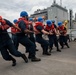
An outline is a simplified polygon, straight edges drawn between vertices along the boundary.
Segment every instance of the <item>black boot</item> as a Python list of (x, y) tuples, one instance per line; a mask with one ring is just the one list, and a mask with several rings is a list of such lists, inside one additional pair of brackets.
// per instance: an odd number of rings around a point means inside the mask
[(67, 48), (70, 48), (68, 44), (67, 43)]
[(52, 53), (50, 52), (54, 49), (53, 48), (49, 48), (49, 53)]
[(56, 50), (59, 52), (61, 52), (61, 50), (59, 49)]
[(38, 49), (36, 49), (34, 50), (38, 51)]
[(31, 59), (31, 56), (29, 54), (28, 59)]
[(28, 59), (25, 54), (21, 54), (23, 55), (21, 56), (24, 60), (27, 64), (28, 63)]
[(56, 47), (58, 52), (62, 52), (61, 51), (58, 46)]
[(51, 55), (51, 53), (47, 51), (43, 51), (43, 55), (49, 55), (47, 56)]
[(16, 61), (12, 56), (12, 66), (16, 66)]
[(52, 54), (48, 52), (47, 53), (43, 53), (43, 55), (47, 55), (50, 56)]
[(51, 53), (47, 51), (49, 50), (44, 48), (43, 51), (43, 55), (47, 55), (50, 56), (51, 54)]
[(62, 49), (65, 47), (61, 46), (61, 50)]
[(32, 63), (33, 62), (37, 62), (42, 60), (39, 58), (33, 57), (35, 58), (31, 58)]
[(68, 45), (67, 48), (70, 48)]

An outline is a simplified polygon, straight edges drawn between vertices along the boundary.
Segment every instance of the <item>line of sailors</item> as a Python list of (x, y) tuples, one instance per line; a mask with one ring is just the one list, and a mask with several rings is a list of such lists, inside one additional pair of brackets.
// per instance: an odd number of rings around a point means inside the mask
[[(48, 20), (46, 21), (46, 25), (44, 28), (43, 20), (44, 19), (40, 17), (36, 20), (38, 21), (34, 23), (34, 26), (33, 24), (33, 20), (31, 17), (29, 20), (28, 15), (28, 13), (26, 11), (22, 11), (20, 14), (20, 18), (19, 19), (15, 19), (13, 22), (15, 23), (13, 25), (9, 20), (3, 19), (0, 15), (0, 24), (1, 22), (0, 29), (0, 50), (3, 58), (8, 61), (12, 61), (12, 66), (15, 66), (16, 64), (16, 62), (15, 57), (14, 59), (12, 55), (16, 56), (17, 57), (22, 57), (27, 64), (29, 58), (32, 62), (42, 61), (41, 60), (41, 59), (36, 57), (36, 51), (39, 51), (36, 48), (36, 42), (37, 42), (41, 45), (43, 52), (42, 54), (45, 55), (51, 55), (51, 52), (53, 48), (53, 44), (55, 44), (55, 48), (56, 47), (58, 52), (61, 52), (60, 48), (59, 50), (58, 40), (56, 35), (59, 35), (59, 42), (61, 46), (62, 50), (64, 48), (64, 44), (65, 45), (69, 48), (67, 41), (67, 37), (66, 39), (67, 33), (66, 35), (67, 31), (67, 30), (62, 23), (63, 22), (58, 22), (58, 28), (55, 24), (55, 21)], [(23, 54), (20, 52), (18, 50), (19, 43), (23, 45), (25, 47), (26, 51), (28, 54), (28, 59), (25, 54)], [(12, 36), (12, 40), (11, 39), (8, 34), (7, 31), (7, 30), (10, 26), (11, 28)], [(45, 34), (47, 35), (49, 39), (48, 41), (43, 38), (42, 35)], [(49, 49), (50, 46), (50, 51)], [(12, 41), (13, 40), (13, 43)]]

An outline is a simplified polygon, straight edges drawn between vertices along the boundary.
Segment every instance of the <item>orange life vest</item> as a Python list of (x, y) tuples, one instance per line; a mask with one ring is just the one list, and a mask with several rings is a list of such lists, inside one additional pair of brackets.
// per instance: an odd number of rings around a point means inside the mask
[(39, 34), (40, 32), (37, 28), (37, 26), (41, 26), (44, 30), (44, 26), (43, 23), (39, 22), (36, 22), (34, 28), (35, 34)]
[(36, 22), (34, 27), (37, 29), (37, 26), (41, 26), (44, 30), (44, 26), (43, 23), (39, 22)]
[[(14, 34), (20, 32), (19, 30), (13, 27), (11, 27), (11, 32)], [(14, 24), (17, 26), (18, 26), (18, 23)]]
[(67, 31), (64, 26), (64, 25), (60, 26), (59, 25), (58, 29), (61, 34), (66, 34), (67, 32)]
[(55, 28), (53, 24), (50, 26), (46, 25), (45, 30), (49, 32), (49, 31), (53, 33), (55, 33)]
[(5, 30), (9, 28), (9, 25), (7, 25), (5, 20), (3, 19), (1, 20), (0, 21), (0, 29)]
[(22, 17), (23, 18), (19, 18), (18, 20), (18, 24), (20, 21), (24, 21), (25, 25), (26, 23), (26, 28), (28, 28), (29, 23), (26, 19)]

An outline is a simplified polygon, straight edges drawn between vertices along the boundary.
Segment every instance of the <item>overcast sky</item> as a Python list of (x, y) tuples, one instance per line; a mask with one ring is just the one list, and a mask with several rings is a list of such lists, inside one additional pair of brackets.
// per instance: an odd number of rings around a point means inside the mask
[[(26, 11), (30, 14), (33, 14), (35, 10), (39, 9), (43, 9), (48, 7), (52, 5), (53, 1), (54, 0), (0, 0), (0, 15), (4, 17), (5, 18), (9, 19), (9, 20), (13, 21), (13, 19), (18, 18), (21, 11), (25, 10)], [(74, 0), (62, 0), (62, 6), (65, 7), (65, 5), (68, 10), (70, 9), (73, 9), (74, 14), (76, 11), (76, 1)], [(56, 3), (60, 4), (60, 0), (56, 0)]]

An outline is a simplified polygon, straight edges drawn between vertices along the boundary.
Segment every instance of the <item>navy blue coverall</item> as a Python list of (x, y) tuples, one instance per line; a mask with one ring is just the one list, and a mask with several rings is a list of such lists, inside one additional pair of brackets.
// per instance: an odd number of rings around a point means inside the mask
[[(68, 49), (69, 47), (69, 46), (67, 42), (67, 35), (65, 36), (64, 37), (65, 33), (64, 32), (60, 34), (62, 35), (59, 36), (59, 43), (60, 43), (62, 50), (64, 47), (64, 45), (66, 45)], [(66, 28), (63, 29), (66, 31)]]
[(18, 49), (19, 44), (16, 33), (14, 35), (12, 32), (12, 38), (14, 45), (16, 49), (17, 51)]
[[(0, 49), (2, 57), (6, 60), (9, 61), (13, 60), (13, 56), (12, 58), (11, 54), (17, 57), (22, 57), (23, 54), (21, 52), (17, 51), (13, 43), (12, 42), (11, 38), (10, 38), (8, 33), (7, 30), (4, 30), (0, 29)], [(14, 25), (9, 21), (5, 19), (3, 19), (7, 22), (5, 23), (10, 26), (10, 27)]]
[[(22, 20), (21, 20), (18, 25), (22, 32), (21, 33), (17, 33), (18, 42), (22, 44), (22, 45), (26, 47), (26, 49), (28, 49), (29, 55), (28, 57), (32, 59), (33, 58), (35, 58), (35, 54), (36, 54), (35, 50), (36, 48), (34, 43), (28, 38), (27, 34), (24, 33), (24, 32), (27, 28), (25, 22)], [(29, 47), (29, 50), (28, 48)]]
[(36, 34), (36, 40), (40, 45), (41, 43), (41, 46), (43, 50), (43, 54), (47, 54), (48, 53), (48, 49), (49, 43), (44, 39), (43, 39), (41, 30), (42, 31), (43, 30), (42, 26), (37, 26), (36, 29), (41, 32), (40, 34)]
[[(36, 47), (35, 40), (34, 33), (29, 33), (31, 34), (28, 34), (29, 39), (35, 44)], [(28, 28), (29, 30), (33, 31), (33, 25), (29, 25)], [(26, 47), (26, 52), (28, 52), (29, 47)]]
[[(57, 37), (54, 31), (52, 31), (53, 35), (48, 35), (50, 47), (50, 52), (52, 50), (53, 44), (54, 44), (57, 49), (57, 51), (61, 51), (59, 49)], [(54, 23), (54, 27), (56, 30), (57, 27)]]

